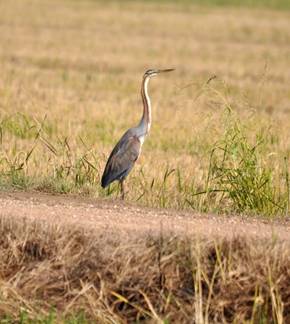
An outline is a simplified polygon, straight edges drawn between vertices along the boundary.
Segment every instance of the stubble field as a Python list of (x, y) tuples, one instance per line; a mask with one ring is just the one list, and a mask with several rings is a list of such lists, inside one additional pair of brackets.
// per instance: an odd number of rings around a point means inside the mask
[(16, 1), (11, 4), (1, 3), (1, 67), (0, 93), (1, 113), (1, 187), (34, 188), (45, 191), (89, 193), (96, 196), (118, 195), (118, 186), (104, 192), (99, 185), (105, 162), (112, 147), (127, 128), (135, 126), (141, 117), (142, 109), (139, 92), (142, 75), (147, 68), (176, 68), (175, 72), (152, 80), (149, 88), (153, 106), (153, 123), (150, 135), (144, 146), (140, 160), (128, 180), (129, 193), (127, 199), (144, 205), (219, 212), (248, 212), (270, 215), (287, 214), (289, 206), (289, 159), (290, 71), (290, 33), (289, 12), (256, 9), (214, 8), (183, 5), (146, 3), (84, 2), (71, 1), (51, 2)]
[[(22, 190), (90, 196), (102, 210), (103, 205), (112, 203), (125, 218), (132, 206), (116, 201), (119, 191), (117, 183), (104, 191), (100, 186), (100, 178), (107, 158), (113, 146), (126, 129), (137, 124), (142, 114), (140, 87), (143, 72), (149, 68), (175, 68), (175, 72), (152, 79), (149, 86), (153, 109), (153, 121), (150, 134), (143, 147), (141, 156), (127, 181), (127, 201), (142, 212), (143, 208), (171, 208), (178, 219), (183, 219), (183, 212), (246, 215), (268, 222), (274, 220), (282, 226), (289, 218), (290, 194), (290, 138), (289, 134), (290, 104), (290, 12), (264, 8), (197, 6), (181, 1), (176, 4), (168, 2), (60, 1), (17, 0), (12, 2), (0, 2), (0, 183), (1, 191)], [(116, 228), (103, 232), (65, 223), (51, 224), (51, 219), (45, 220), (45, 209), (51, 198), (36, 208), (34, 221), (29, 220), (30, 206), (25, 207), (23, 218), (2, 206), (0, 228), (0, 315), (2, 323), (61, 323), (118, 323), (127, 322), (242, 323), (286, 323), (290, 316), (289, 277), (289, 242), (273, 235), (249, 237), (244, 233), (233, 238), (164, 233), (155, 225), (155, 235), (143, 232), (122, 237)], [(90, 217), (90, 205), (81, 217)], [(18, 207), (17, 196), (10, 201)], [(61, 213), (56, 204), (55, 213)]]

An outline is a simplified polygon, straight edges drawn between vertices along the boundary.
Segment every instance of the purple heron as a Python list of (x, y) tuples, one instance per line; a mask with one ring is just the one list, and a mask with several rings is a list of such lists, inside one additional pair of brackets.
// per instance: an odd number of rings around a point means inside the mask
[(155, 76), (160, 73), (173, 71), (175, 69), (165, 69), (161, 70), (157, 69), (149, 69), (144, 74), (141, 86), (141, 94), (143, 105), (143, 114), (138, 126), (128, 129), (114, 147), (107, 161), (101, 181), (101, 186), (104, 188), (116, 180), (120, 181), (121, 189), (121, 196), (123, 200), (125, 196), (124, 181), (132, 169), (141, 152), (141, 148), (150, 130), (151, 122), (151, 104), (148, 92), (148, 83), (151, 77)]

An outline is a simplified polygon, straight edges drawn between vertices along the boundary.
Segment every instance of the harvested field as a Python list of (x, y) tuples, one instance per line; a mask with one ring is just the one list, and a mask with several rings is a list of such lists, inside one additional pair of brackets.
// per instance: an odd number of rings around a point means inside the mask
[[(290, 183), (290, 142), (289, 129), (290, 107), (290, 13), (288, 0), (270, 0), (244, 1), (216, 0), (196, 1), (194, 5), (187, 1), (135, 1), (16, 0), (0, 2), (0, 319), (0, 323), (164, 323), (240, 323), (290, 323), (290, 256), (289, 237)], [(137, 124), (141, 115), (140, 81), (147, 68), (175, 68), (175, 72), (150, 81), (149, 91), (153, 106), (153, 121), (150, 135), (144, 144), (141, 156), (127, 180), (128, 191), (125, 204), (118, 200), (119, 189), (116, 183), (104, 190), (100, 187), (100, 179), (108, 154), (125, 130)]]
[[(141, 157), (128, 180), (129, 193), (126, 199), (144, 206), (189, 209), (205, 212), (261, 214), (268, 216), (287, 215), (289, 208), (289, 182), (290, 50), (290, 12), (259, 9), (191, 6), (185, 3), (70, 1), (53, 1), (17, 0), (10, 4), (0, 3), (0, 34), (0, 119), (1, 130), (0, 167), (0, 184), (2, 188), (33, 188), (41, 191), (88, 194), (96, 197), (117, 196), (118, 190), (116, 184), (104, 192), (99, 185), (101, 174), (110, 150), (126, 129), (137, 124), (141, 115), (140, 83), (144, 70), (154, 67), (161, 68), (175, 67), (176, 71), (165, 77), (161, 75), (149, 83), (153, 106), (153, 121), (150, 135), (144, 145)], [(217, 77), (206, 83), (213, 75)]]

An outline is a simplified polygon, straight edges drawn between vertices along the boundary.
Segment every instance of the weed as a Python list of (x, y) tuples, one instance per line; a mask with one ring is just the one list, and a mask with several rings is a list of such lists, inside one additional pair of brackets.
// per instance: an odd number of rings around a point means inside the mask
[[(264, 158), (266, 149), (265, 148), (269, 142), (268, 138), (259, 132), (255, 137), (254, 144), (250, 143), (247, 133), (247, 127), (241, 124), (240, 121), (230, 116), (227, 119), (225, 132), (221, 140), (217, 141), (211, 151), (209, 169), (204, 193), (206, 196), (202, 201), (210, 206), (213, 201), (222, 209), (240, 213), (251, 213), (265, 215), (269, 215), (282, 214), (285, 210), (287, 203), (286, 198), (286, 193), (280, 193), (275, 190), (274, 176), (274, 172), (265, 162)], [(282, 178), (280, 180), (282, 186)]]

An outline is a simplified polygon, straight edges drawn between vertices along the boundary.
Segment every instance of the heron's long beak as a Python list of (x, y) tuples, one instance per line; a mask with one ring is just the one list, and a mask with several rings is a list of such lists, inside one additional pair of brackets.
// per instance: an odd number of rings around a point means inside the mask
[(156, 71), (159, 73), (168, 72), (170, 72), (176, 70), (172, 68), (170, 69), (166, 69)]

